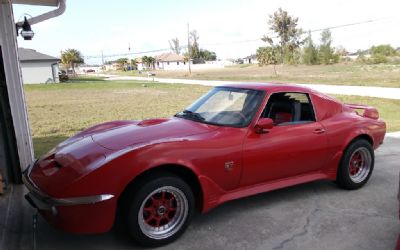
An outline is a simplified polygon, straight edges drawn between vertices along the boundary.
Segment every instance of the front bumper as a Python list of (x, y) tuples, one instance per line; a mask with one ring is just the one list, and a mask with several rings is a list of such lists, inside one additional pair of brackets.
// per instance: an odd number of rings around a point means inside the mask
[(44, 193), (30, 180), (29, 175), (30, 166), (23, 174), (22, 178), (23, 182), (30, 192), (24, 196), (32, 206), (38, 209), (43, 210), (47, 210), (56, 211), (56, 206), (68, 206), (89, 204), (93, 204), (111, 199), (115, 196), (111, 194), (103, 194), (99, 195), (78, 197), (64, 198), (55, 198), (51, 197)]
[(104, 194), (89, 196), (62, 198), (54, 198), (41, 191), (40, 189), (29, 177), (30, 171), (34, 164), (31, 164), (22, 175), (23, 182), (29, 191), (25, 196), (26, 200), (35, 208), (38, 209), (45, 219), (56, 227), (66, 231), (81, 233), (92, 233), (105, 232), (112, 226), (114, 218), (116, 202), (113, 194)]

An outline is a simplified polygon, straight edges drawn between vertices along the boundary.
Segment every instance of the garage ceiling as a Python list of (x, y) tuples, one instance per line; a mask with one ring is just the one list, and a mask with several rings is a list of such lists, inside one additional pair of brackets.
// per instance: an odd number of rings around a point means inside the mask
[(11, 0), (12, 3), (15, 4), (35, 5), (48, 6), (58, 6), (58, 0)]

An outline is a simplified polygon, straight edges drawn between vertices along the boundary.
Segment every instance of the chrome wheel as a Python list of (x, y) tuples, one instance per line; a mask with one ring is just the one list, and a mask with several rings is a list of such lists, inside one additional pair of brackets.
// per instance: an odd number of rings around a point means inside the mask
[(365, 180), (368, 176), (371, 169), (372, 159), (370, 152), (367, 148), (362, 147), (355, 150), (350, 157), (349, 163), (348, 165), (349, 175), (351, 180), (356, 183), (359, 183)]
[(138, 218), (139, 226), (142, 232), (149, 238), (158, 240), (167, 238), (178, 232), (185, 222), (188, 215), (188, 201), (184, 193), (180, 190), (171, 186), (164, 186), (152, 191), (143, 201), (139, 209)]

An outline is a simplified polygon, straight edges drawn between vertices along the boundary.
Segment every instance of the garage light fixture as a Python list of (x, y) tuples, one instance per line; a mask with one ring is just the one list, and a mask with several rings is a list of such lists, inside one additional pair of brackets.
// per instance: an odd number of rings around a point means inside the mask
[(24, 20), (24, 21), (21, 25), (17, 24), (16, 23), (17, 35), (18, 37), (18, 31), (21, 27), (20, 35), (25, 39), (23, 40), (32, 40), (33, 37), (35, 33), (32, 31), (31, 26), (28, 21), (25, 15)]

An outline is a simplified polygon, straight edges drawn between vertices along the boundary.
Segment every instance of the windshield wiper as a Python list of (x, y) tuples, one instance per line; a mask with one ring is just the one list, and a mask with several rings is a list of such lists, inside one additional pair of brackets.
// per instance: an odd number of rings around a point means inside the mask
[(190, 119), (201, 121), (203, 121), (206, 119), (199, 114), (200, 113), (193, 112), (189, 110), (185, 110), (180, 113), (176, 114), (176, 116), (186, 117)]

